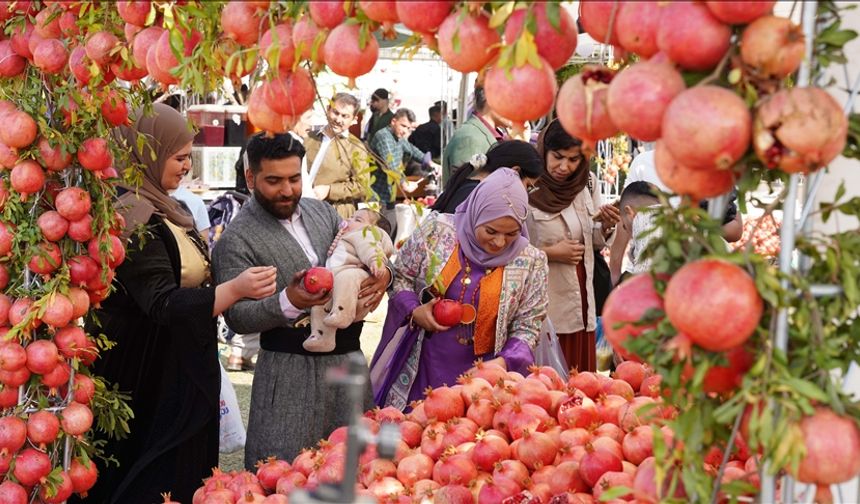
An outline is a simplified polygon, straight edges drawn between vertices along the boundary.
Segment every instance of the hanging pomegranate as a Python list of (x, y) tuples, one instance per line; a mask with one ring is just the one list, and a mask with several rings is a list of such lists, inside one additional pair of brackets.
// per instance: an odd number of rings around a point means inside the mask
[(314, 84), (308, 71), (298, 66), (294, 72), (282, 71), (276, 78), (263, 84), (263, 95), (267, 105), (275, 112), (287, 116), (298, 117), (312, 107), (315, 96), (315, 89)]
[(731, 29), (714, 17), (703, 3), (688, 1), (669, 2), (661, 7), (662, 11), (657, 36), (657, 46), (673, 61), (688, 70), (701, 71), (709, 70), (717, 65), (725, 55), (730, 45)]
[(805, 417), (800, 423), (800, 428), (803, 434), (806, 453), (794, 475), (800, 482), (823, 485), (843, 483), (855, 477), (860, 471), (860, 433), (854, 419), (841, 416), (826, 408), (819, 407), (813, 415)]
[(735, 176), (732, 170), (720, 170), (716, 169), (704, 170), (695, 170), (678, 163), (665, 146), (664, 142), (661, 140), (656, 143), (655, 154), (655, 164), (657, 175), (664, 184), (676, 194), (689, 196), (696, 201), (712, 198), (728, 192), (734, 187)]
[(657, 44), (657, 35), (662, 9), (657, 1), (638, 1), (636, 2), (620, 2), (615, 23), (615, 32), (617, 36), (618, 42), (623, 49), (634, 53), (646, 59), (651, 57), (659, 51)]
[(637, 63), (625, 69), (615, 76), (609, 86), (607, 94), (607, 107), (612, 123), (631, 136), (642, 141), (653, 141), (660, 138), (663, 116), (671, 101), (686, 88), (682, 75), (667, 61), (651, 60)]
[(362, 47), (360, 33), (362, 28), (358, 25), (341, 24), (330, 32), (323, 48), (324, 58), (331, 70), (335, 73), (349, 78), (348, 86), (354, 88), (356, 78), (371, 71), (378, 59), (379, 49), (378, 43), (372, 34), (367, 36)]
[(587, 65), (580, 74), (574, 75), (563, 84), (558, 94), (556, 109), (559, 120), (566, 131), (571, 135), (581, 139), (588, 144), (594, 144), (599, 140), (612, 136), (618, 132), (618, 127), (612, 122), (608, 112), (607, 101), (608, 87), (614, 76), (614, 72), (606, 67)]
[(579, 16), (582, 27), (595, 41), (602, 44), (607, 43), (611, 45), (618, 45), (619, 41), (614, 24), (617, 20), (619, 8), (623, 2), (608, 1), (582, 0), (579, 6)]
[(622, 283), (611, 292), (604, 305), (603, 316), (606, 337), (616, 352), (627, 360), (638, 360), (625, 347), (626, 341), (637, 337), (647, 330), (656, 327), (655, 323), (644, 325), (637, 324), (646, 314), (650, 310), (663, 310), (663, 301), (654, 286), (652, 277), (647, 274), (640, 274), (634, 276)]
[(551, 111), (557, 88), (555, 75), (550, 64), (544, 59), (539, 57), (541, 64), (540, 68), (536, 67), (529, 63), (508, 69), (502, 68), (496, 65), (492, 66), (485, 76), (484, 86), (488, 104), (495, 113), (511, 121), (516, 125), (522, 125), (527, 121), (539, 119)]
[(439, 27), (446, 18), (455, 4), (453, 0), (427, 1), (397, 0), (395, 3), (397, 15), (400, 21), (409, 29), (422, 34), (427, 34), (436, 32)]
[[(547, 61), (555, 70), (565, 65), (576, 49), (578, 35), (575, 22), (565, 8), (558, 9), (558, 28), (554, 27), (547, 16), (547, 8), (549, 4), (536, 4), (532, 11), (534, 15), (536, 30), (534, 37), (539, 55)], [(512, 45), (521, 35), (525, 23), (528, 9), (517, 9), (507, 20), (504, 34), (507, 44)]]
[(462, 72), (475, 72), (480, 70), (485, 66), (496, 56), (501, 38), (496, 30), (489, 27), (489, 18), (482, 13), (466, 15), (466, 17), (456, 12), (449, 15), (439, 27), (437, 36), (440, 55), (452, 69)]
[(742, 61), (762, 77), (781, 79), (790, 75), (797, 70), (805, 54), (805, 39), (801, 27), (793, 23), (789, 19), (773, 16), (764, 16), (757, 19), (744, 29), (741, 39), (741, 48), (740, 52)]
[[(281, 23), (264, 33), (260, 41), (260, 46), (261, 56), (268, 61), (272, 58), (277, 58), (279, 70), (291, 71), (295, 60), (295, 46), (293, 42), (293, 32), (291, 24), (287, 23)], [(273, 35), (273, 30), (277, 39), (277, 44)]]
[(758, 18), (771, 12), (773, 7), (777, 3), (773, 0), (765, 1), (756, 0), (744, 1), (728, 1), (720, 0), (718, 1), (708, 1), (704, 2), (713, 15), (722, 22), (730, 24), (746, 24), (751, 22)]

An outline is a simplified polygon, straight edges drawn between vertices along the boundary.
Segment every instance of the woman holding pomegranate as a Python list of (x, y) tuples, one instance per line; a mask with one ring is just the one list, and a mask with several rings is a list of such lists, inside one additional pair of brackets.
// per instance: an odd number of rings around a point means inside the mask
[(426, 388), (454, 384), (458, 376), (472, 366), (475, 359), (491, 360), (512, 371), (524, 372), (534, 359), (532, 351), (546, 314), (547, 296), (547, 267), (545, 255), (529, 243), (525, 223), (529, 212), (527, 192), (517, 172), (503, 167), (486, 177), (457, 209), (455, 215), (431, 213), (400, 250), (395, 267), (395, 274), (383, 336), (370, 367), (376, 404), (405, 409), (411, 401), (422, 398)]
[(620, 218), (620, 212), (612, 205), (601, 205), (596, 178), (589, 171), (589, 160), (582, 149), (582, 141), (568, 134), (556, 119), (547, 126), (538, 139), (538, 149), (545, 162), (546, 169), (536, 184), (537, 189), (528, 196), (531, 207), (528, 226), (531, 243), (546, 253), (549, 265), (549, 298), (548, 315), (557, 332), (567, 363), (581, 371), (597, 371), (595, 340), (596, 315), (593, 285), (594, 251), (602, 250)]
[[(167, 194), (176, 188), (191, 166), (190, 156), (193, 135), (183, 115), (166, 105), (155, 104), (151, 117), (138, 112), (136, 121), (115, 131), (119, 140), (125, 142), (130, 154), (130, 163), (143, 167), (143, 181), (139, 188), (120, 186), (118, 206), (127, 224), (121, 235), (128, 243), (129, 259), (116, 268), (115, 292), (105, 301), (87, 327), (94, 334), (103, 333), (116, 344), (94, 364), (94, 372), (129, 395), (134, 417), (129, 426), (131, 434), (123, 440), (105, 439), (104, 452), (119, 461), (119, 465), (99, 465), (100, 475), (86, 502), (139, 503), (160, 502), (159, 493), (169, 491), (181, 502), (191, 502), (192, 493), (218, 460), (220, 375), (217, 351), (216, 316), (242, 298), (261, 298), (275, 292), (275, 269), (270, 267), (250, 268), (234, 280), (217, 286), (210, 284), (208, 248), (194, 228), (192, 216)], [(141, 148), (137, 148), (140, 134), (147, 139)]]

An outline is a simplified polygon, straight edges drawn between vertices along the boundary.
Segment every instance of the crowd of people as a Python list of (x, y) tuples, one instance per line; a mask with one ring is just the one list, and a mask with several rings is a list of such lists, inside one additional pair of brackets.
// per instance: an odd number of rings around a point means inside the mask
[[(372, 386), (363, 400), (365, 410), (377, 405), (408, 409), (427, 387), (451, 384), (478, 359), (495, 362), (509, 370), (524, 372), (534, 361), (534, 350), (547, 319), (554, 324), (567, 364), (580, 370), (596, 371), (595, 335), (602, 298), (621, 276), (615, 247), (608, 266), (603, 253), (625, 239), (632, 242), (634, 272), (643, 246), (636, 231), (649, 223), (642, 209), (655, 203), (655, 184), (633, 179), (617, 205), (605, 204), (582, 142), (568, 134), (557, 121), (548, 122), (534, 144), (505, 138), (503, 119), (496, 117), (477, 88), (472, 116), (451, 136), (443, 152), (426, 140), (442, 131), (429, 126), (410, 144), (416, 118), (410, 109), (389, 110), (387, 90), (374, 91), (364, 140), (349, 132), (361, 104), (348, 93), (335, 94), (327, 109), (327, 125), (317, 133), (309, 132), (306, 117), (289, 134), (251, 136), (240, 159), (240, 172), (250, 197), (220, 236), (211, 254), (189, 210), (170, 196), (190, 168), (191, 135), (180, 112), (158, 103), (148, 117), (138, 111), (131, 124), (116, 131), (146, 174), (141, 188), (121, 187), (119, 204), (128, 226), (129, 259), (117, 269), (116, 292), (98, 309), (99, 330), (118, 343), (100, 358), (95, 371), (130, 394), (134, 417), (128, 439), (106, 441), (105, 449), (120, 462), (105, 468), (91, 494), (98, 502), (126, 502), (129, 496), (154, 502), (160, 492), (170, 490), (176, 499), (190, 502), (194, 489), (217, 463), (219, 371), (215, 320), (221, 313), (237, 338), (257, 334), (260, 348), (254, 373), (245, 455), (247, 469), (270, 456), (288, 460), (348, 422), (350, 409), (336, 389), (326, 384), (325, 373), (354, 355), (363, 356), (359, 344), (364, 316), (389, 297), (381, 341), (367, 370)], [(390, 209), (408, 159), (435, 169), (439, 153), (446, 173), (444, 189), (432, 210), (392, 256)], [(333, 288), (311, 293), (302, 283), (307, 270), (324, 265), (336, 273)], [(461, 323), (445, 327), (434, 318), (433, 307), (443, 299), (458, 301), (465, 308)], [(443, 129), (444, 103), (430, 108), (431, 121)], [(737, 210), (726, 219), (727, 236), (739, 219)], [(233, 356), (228, 364), (250, 368), (243, 355)], [(147, 236), (129, 231), (146, 225)], [(140, 146), (135, 140), (141, 132), (148, 140)]]

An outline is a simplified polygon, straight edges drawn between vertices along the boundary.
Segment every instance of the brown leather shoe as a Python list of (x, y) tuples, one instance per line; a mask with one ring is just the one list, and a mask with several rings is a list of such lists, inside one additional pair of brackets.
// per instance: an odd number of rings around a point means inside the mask
[(244, 358), (237, 356), (230, 356), (228, 359), (226, 369), (229, 371), (242, 371), (244, 368)]

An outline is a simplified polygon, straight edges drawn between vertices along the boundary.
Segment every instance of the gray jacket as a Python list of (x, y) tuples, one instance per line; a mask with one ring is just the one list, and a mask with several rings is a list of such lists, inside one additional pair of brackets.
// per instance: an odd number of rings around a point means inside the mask
[[(293, 321), (286, 318), (280, 309), (279, 294), (287, 286), (295, 273), (311, 266), (300, 245), (275, 217), (269, 213), (252, 197), (229, 224), (213, 249), (212, 258), (212, 271), (216, 285), (233, 279), (250, 266), (277, 266), (277, 290), (274, 295), (260, 300), (242, 299), (224, 313), (229, 327), (239, 334), (246, 334), (265, 331), (275, 328), (290, 326)], [(301, 198), (299, 205), (303, 224), (311, 240), (316, 255), (323, 262), (337, 232), (341, 219), (330, 204), (313, 199)]]

